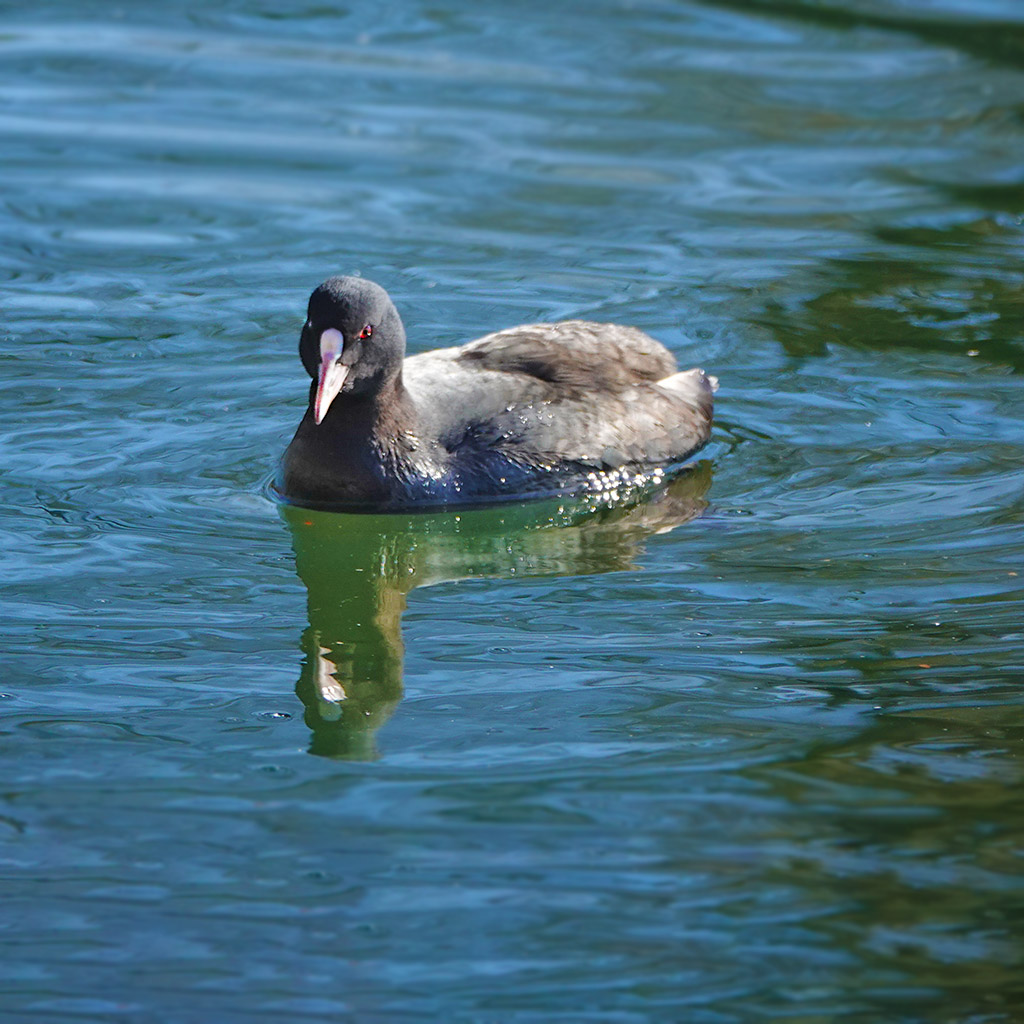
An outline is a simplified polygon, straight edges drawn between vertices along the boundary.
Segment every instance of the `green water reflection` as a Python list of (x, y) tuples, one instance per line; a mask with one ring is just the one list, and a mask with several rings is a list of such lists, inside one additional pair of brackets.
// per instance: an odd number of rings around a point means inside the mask
[(305, 720), (312, 732), (310, 752), (327, 756), (360, 759), (375, 757), (375, 733), (389, 719), (403, 695), (403, 647), (401, 620), (409, 593), (416, 588), (460, 579), (584, 575), (630, 570), (649, 536), (670, 531), (703, 512), (712, 477), (711, 462), (700, 462), (658, 492), (630, 505), (597, 508), (549, 501), (486, 509), (392, 516), (339, 514), (283, 505), (283, 515), (291, 530), (297, 570), (307, 590), (308, 625), (301, 639), (305, 662), (295, 691), (305, 706)]

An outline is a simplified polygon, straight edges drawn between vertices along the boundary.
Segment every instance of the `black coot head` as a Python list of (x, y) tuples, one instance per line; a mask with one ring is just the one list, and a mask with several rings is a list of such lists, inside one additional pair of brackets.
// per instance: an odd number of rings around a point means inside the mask
[(313, 401), (315, 421), (320, 424), (335, 401), (344, 401), (346, 396), (372, 396), (399, 375), (405, 352), (405, 332), (397, 311), (384, 289), (370, 281), (355, 277), (331, 277), (313, 291), (309, 301), (307, 319), (300, 338), (299, 351), (304, 367), (317, 384)]

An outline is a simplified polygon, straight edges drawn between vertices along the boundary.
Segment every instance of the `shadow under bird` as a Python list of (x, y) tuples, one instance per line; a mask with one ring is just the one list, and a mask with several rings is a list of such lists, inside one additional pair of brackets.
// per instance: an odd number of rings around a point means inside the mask
[(406, 357), (406, 331), (385, 289), (360, 277), (331, 277), (312, 293), (299, 344), (300, 358), (312, 379), (308, 409), (283, 457), (278, 489), (289, 502), (317, 507), (388, 511), (544, 497), (631, 492), (663, 481), (706, 444), (710, 433), (716, 380), (699, 369), (678, 372), (675, 358), (662, 344), (634, 327), (577, 320), (516, 326), (459, 346)]

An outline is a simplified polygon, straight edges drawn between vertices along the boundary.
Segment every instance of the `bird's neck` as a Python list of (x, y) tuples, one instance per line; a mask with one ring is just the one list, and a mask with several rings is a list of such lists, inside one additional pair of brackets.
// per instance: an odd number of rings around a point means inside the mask
[(415, 433), (418, 418), (415, 406), (399, 375), (372, 395), (340, 395), (321, 424), (316, 428), (323, 440), (331, 442), (332, 446), (342, 444), (351, 450), (368, 445), (380, 452), (392, 450), (397, 440), (409, 433)]
[(322, 425), (334, 430), (349, 430), (353, 428), (375, 434), (379, 432), (389, 433), (394, 429), (409, 429), (416, 421), (416, 410), (412, 397), (403, 384), (400, 373), (384, 383), (379, 390), (369, 394), (340, 394)]
[[(298, 499), (336, 504), (371, 505), (383, 506), (404, 499), (406, 488), (424, 472), (424, 466), (433, 471), (432, 455), (422, 446), (419, 412), (398, 375), (373, 395), (340, 394), (320, 424), (315, 423), (311, 405), (285, 455), (283, 462), (283, 491)], [(315, 382), (311, 391), (311, 403), (315, 393)]]

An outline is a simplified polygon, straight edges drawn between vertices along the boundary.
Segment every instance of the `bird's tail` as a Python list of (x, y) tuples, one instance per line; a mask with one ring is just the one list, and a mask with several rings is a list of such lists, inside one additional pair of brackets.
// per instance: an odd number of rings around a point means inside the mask
[(719, 384), (717, 377), (706, 374), (702, 369), (695, 368), (665, 377), (657, 382), (658, 386), (674, 392), (684, 397), (694, 405), (699, 406), (711, 405), (713, 393), (718, 390)]

